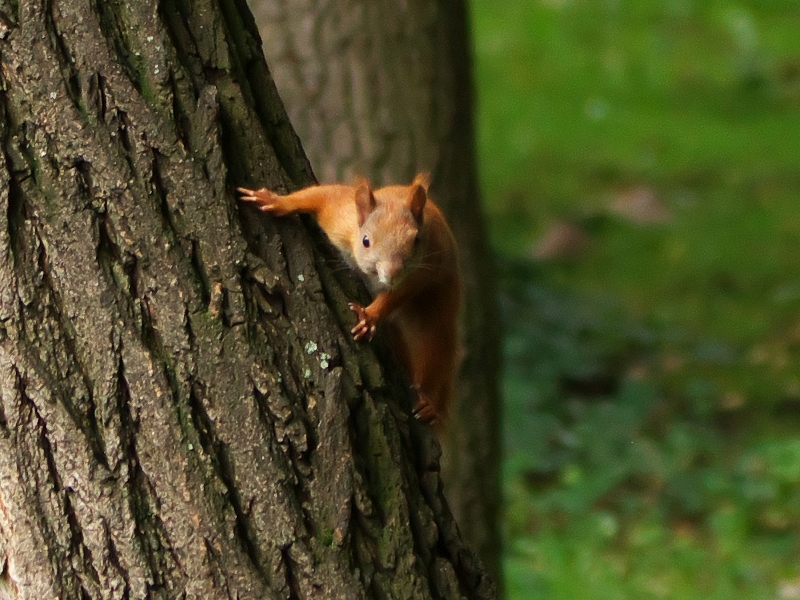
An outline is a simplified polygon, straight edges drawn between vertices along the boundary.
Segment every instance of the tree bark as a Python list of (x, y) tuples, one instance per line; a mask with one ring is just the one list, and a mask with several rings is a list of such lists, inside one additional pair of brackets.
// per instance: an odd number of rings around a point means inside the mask
[(331, 267), (332, 254), (297, 219), (273, 220), (235, 202), (234, 186), (264, 184), (286, 190), (311, 182), (311, 172), (263, 62), (252, 18), (243, 3), (235, 0), (102, 0), (0, 1), (0, 137), (2, 141), (0, 233), (0, 598), (492, 598), (492, 585), (460, 537), (442, 497), (435, 447), (428, 432), (408, 417), (410, 401), (396, 377), (374, 358), (382, 348), (352, 343), (346, 299), (358, 293), (353, 279)]
[(352, 180), (355, 175), (368, 175), (375, 185), (408, 182), (420, 169), (433, 172), (433, 196), (445, 211), (457, 237), (465, 286), (465, 354), (455, 406), (444, 444), (443, 473), (448, 501), (465, 536), (474, 544), (492, 574), (500, 581), (500, 539), (498, 517), (500, 504), (499, 369), (499, 339), (493, 264), (481, 213), (474, 155), (473, 100), (469, 34), (465, 0), (357, 0), (309, 3), (303, 0), (251, 0), (276, 83), (317, 175), (325, 182)]

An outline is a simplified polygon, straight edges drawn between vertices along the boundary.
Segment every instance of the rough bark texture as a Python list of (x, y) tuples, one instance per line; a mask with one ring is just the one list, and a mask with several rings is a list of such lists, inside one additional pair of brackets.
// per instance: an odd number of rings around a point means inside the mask
[(265, 183), (284, 190), (311, 181), (311, 174), (264, 64), (247, 7), (234, 0), (152, 0), (0, 1), (0, 423), (0, 598), (418, 598), (493, 597), (491, 584), (462, 540), (442, 498), (435, 446), (427, 432), (408, 418), (409, 397), (373, 356), (382, 347), (354, 345), (347, 332), (352, 322), (345, 300), (359, 293), (352, 280), (328, 267), (332, 255), (310, 239), (299, 219), (274, 221), (236, 203), (232, 187)]
[(498, 521), (500, 501), (499, 473), (500, 457), (498, 381), (499, 334), (494, 292), (494, 272), (480, 209), (474, 154), (472, 82), (465, 0), (336, 0), (310, 3), (304, 0), (250, 0), (264, 40), (264, 47), (282, 97), (319, 179), (327, 182), (351, 180), (355, 175), (367, 175), (377, 185), (409, 181), (419, 169), (433, 172), (433, 197), (444, 209), (459, 241), (461, 265), (465, 281), (465, 355), (455, 407), (444, 445), (443, 471), (449, 503), (464, 534), (477, 548), (492, 574), (500, 578), (500, 539)]

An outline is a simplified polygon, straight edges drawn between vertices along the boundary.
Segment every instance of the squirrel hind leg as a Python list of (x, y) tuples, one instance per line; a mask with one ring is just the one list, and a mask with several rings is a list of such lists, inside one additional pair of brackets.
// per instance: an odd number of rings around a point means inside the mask
[(441, 413), (433, 402), (431, 402), (427, 396), (414, 387), (414, 391), (418, 394), (413, 409), (412, 415), (418, 420), (426, 424), (441, 442), (446, 431), (447, 419), (447, 414)]
[(447, 419), (453, 397), (454, 380), (456, 371), (456, 357), (457, 340), (440, 329), (439, 331), (428, 331), (421, 344), (411, 352), (410, 376), (417, 395), (417, 401), (414, 408), (415, 415), (422, 420), (428, 422), (437, 421), (441, 426)]
[(412, 410), (414, 417), (425, 423), (432, 424), (440, 420), (438, 412), (433, 403), (429, 401), (428, 397), (415, 386), (413, 388), (417, 395), (416, 401)]

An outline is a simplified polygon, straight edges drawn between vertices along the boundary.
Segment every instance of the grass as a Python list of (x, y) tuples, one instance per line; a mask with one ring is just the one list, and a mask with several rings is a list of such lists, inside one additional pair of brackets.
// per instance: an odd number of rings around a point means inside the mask
[[(510, 598), (800, 598), (800, 371), (800, 37), (800, 7), (795, 1), (587, 0), (473, 0), (479, 106), (479, 154), (483, 187), (496, 249), (501, 258), (506, 339), (506, 403), (507, 587)], [(537, 244), (557, 220), (570, 222), (585, 232), (586, 250), (548, 260), (536, 259)], [(619, 198), (633, 189), (648, 190), (670, 217), (661, 223), (644, 225), (614, 210)]]

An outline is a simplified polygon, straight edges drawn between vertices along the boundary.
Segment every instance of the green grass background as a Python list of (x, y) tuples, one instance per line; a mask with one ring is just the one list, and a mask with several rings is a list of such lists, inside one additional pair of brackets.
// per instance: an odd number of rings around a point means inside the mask
[[(598, 0), (472, 0), (478, 94), (479, 157), (484, 197), (500, 262), (505, 327), (506, 583), (510, 598), (677, 599), (800, 598), (800, 125), (800, 1)], [(619, 216), (609, 207), (622, 194), (637, 187), (651, 191), (671, 216), (666, 222), (645, 225)], [(537, 244), (556, 222), (567, 221), (585, 232), (586, 248), (572, 256), (547, 260), (535, 259)]]

